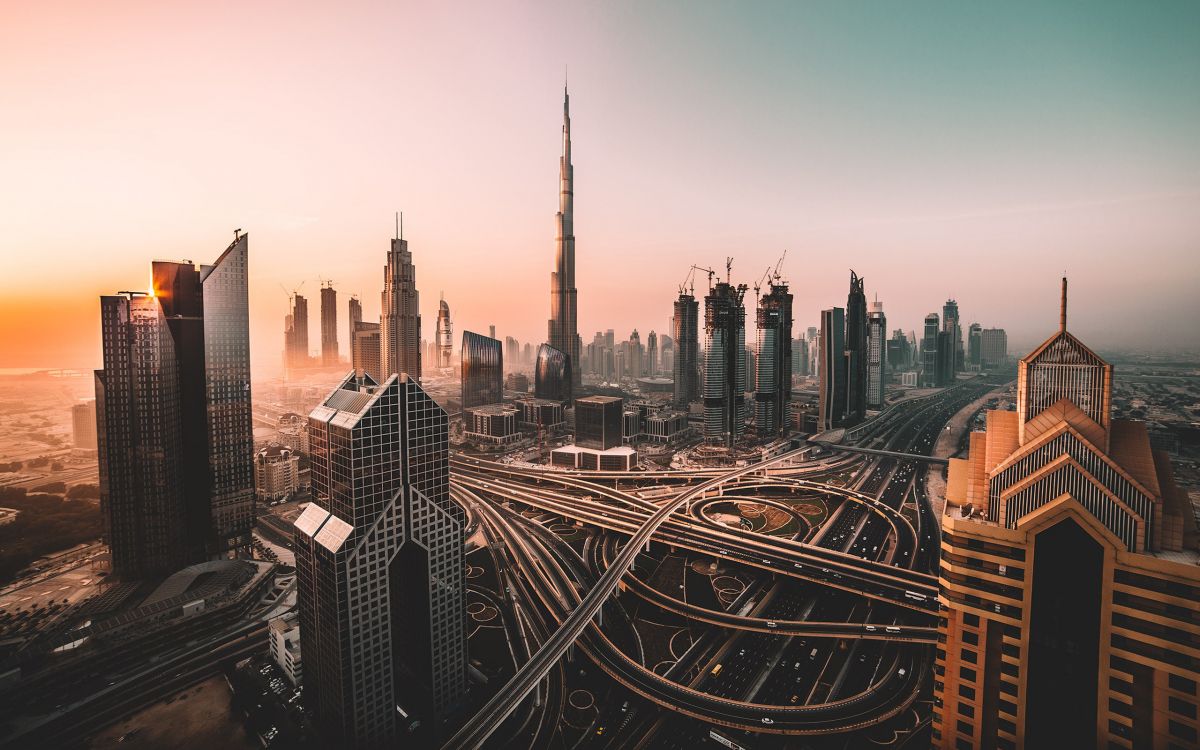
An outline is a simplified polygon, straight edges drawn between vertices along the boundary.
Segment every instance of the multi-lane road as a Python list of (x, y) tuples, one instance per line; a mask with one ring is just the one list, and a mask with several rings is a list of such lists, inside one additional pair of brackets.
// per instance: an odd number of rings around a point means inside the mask
[[(643, 698), (705, 723), (634, 717), (626, 704), (608, 743), (634, 741), (652, 747), (687, 747), (703, 739), (703, 727), (714, 725), (771, 734), (843, 732), (890, 720), (915, 701), (931, 662), (930, 643), (935, 637), (937, 526), (924, 496), (916, 454), (928, 454), (945, 421), (992, 386), (970, 383), (896, 411), (871, 435), (871, 446), (885, 452), (863, 460), (851, 486), (839, 487), (821, 481), (830, 463), (795, 463), (796, 453), (732, 470), (608, 475), (601, 483), (586, 474), (532, 469), (461, 456), (453, 461), (456, 497), (487, 521), (488, 531), (510, 551), (520, 584), (507, 592), (519, 608), (547, 613), (551, 632), (512, 678), (445, 746), (481, 747), (494, 728), (527, 698), (576, 644), (619, 684)], [(657, 590), (629, 571), (651, 544), (735, 563), (758, 581), (746, 590), (757, 594), (726, 609), (703, 607)], [(702, 508), (716, 497), (734, 498), (739, 487), (823, 494), (837, 507), (830, 519), (806, 540), (761, 534), (716, 523)], [(708, 628), (665, 674), (659, 674), (618, 646), (633, 631), (624, 607), (610, 598), (621, 589), (647, 605)], [(515, 507), (588, 529), (596, 535), (589, 561), (551, 532), (512, 512)], [(643, 495), (637, 489), (647, 485), (672, 489)]]

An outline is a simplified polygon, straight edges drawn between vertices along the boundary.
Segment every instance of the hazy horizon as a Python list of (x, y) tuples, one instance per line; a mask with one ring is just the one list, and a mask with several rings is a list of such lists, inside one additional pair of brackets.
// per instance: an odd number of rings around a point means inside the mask
[(0, 255), (0, 367), (100, 367), (99, 295), (146, 285), (154, 257), (212, 263), (240, 228), (250, 234), (251, 328), (256, 375), (280, 370), (286, 292), (303, 282), (310, 309), (310, 346), (319, 347), (319, 278), (331, 278), (339, 291), (339, 349), (348, 357), (346, 298), (357, 292), (367, 320), (375, 319), (394, 211), (403, 209), (421, 297), (424, 338), (432, 340), (440, 292), (451, 306), (456, 349), (465, 329), (536, 343), (545, 340), (554, 237), (564, 64), (570, 67), (580, 333), (585, 345), (597, 330), (666, 332), (673, 299), (692, 262), (721, 270), (733, 255), (735, 281), (751, 284), (788, 249), (783, 271), (795, 296), (795, 333), (818, 324), (820, 309), (844, 305), (851, 267), (865, 278), (868, 298), (880, 297), (891, 329), (914, 330), (950, 296), (958, 300), (963, 323), (1005, 328), (1017, 356), (1056, 328), (1059, 276), (1071, 278), (1070, 328), (1094, 349), (1199, 350), (1196, 256), (1200, 255), (1200, 4), (1012, 4), (1007, 6), (755, 6), (635, 4), (323, 8), (290, 4), (218, 9), (203, 3), (14, 7), (0, 33), (0, 102), (8, 116), (0, 146)]

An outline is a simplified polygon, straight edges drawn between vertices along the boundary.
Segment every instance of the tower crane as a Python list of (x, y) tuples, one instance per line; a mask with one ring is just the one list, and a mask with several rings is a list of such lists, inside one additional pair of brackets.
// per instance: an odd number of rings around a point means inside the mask
[[(713, 278), (717, 274), (713, 269), (696, 265), (692, 265), (692, 271), (702, 271), (708, 274), (709, 286), (711, 289)], [(693, 284), (693, 292), (694, 290), (694, 282)]]
[(771, 277), (772, 281), (777, 283), (781, 278), (780, 269), (787, 255), (787, 249), (784, 249), (783, 253), (771, 273)]

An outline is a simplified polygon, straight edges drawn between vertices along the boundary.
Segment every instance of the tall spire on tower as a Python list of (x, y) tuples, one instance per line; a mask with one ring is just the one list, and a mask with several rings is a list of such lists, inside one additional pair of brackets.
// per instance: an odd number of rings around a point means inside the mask
[(1067, 323), (1067, 278), (1064, 274), (1061, 281), (1060, 323), (1060, 330), (1065, 332)]
[(580, 353), (582, 347), (577, 331), (577, 291), (575, 287), (575, 240), (573, 230), (573, 173), (568, 89), (564, 79), (564, 94), (562, 140), (562, 155), (560, 159), (560, 203), (556, 218), (556, 256), (554, 269), (551, 275), (551, 314), (548, 324), (548, 344), (567, 356), (574, 386), (578, 387), (581, 383)]

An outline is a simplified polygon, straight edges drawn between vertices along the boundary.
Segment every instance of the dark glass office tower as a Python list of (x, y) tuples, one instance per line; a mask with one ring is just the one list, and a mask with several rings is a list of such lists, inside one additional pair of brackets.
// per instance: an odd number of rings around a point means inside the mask
[(320, 290), (321, 320), (322, 364), (326, 366), (338, 365), (339, 357), (337, 330), (337, 294), (331, 282), (326, 282)]
[[(155, 559), (177, 567), (250, 547), (253, 521), (253, 448), (248, 321), (247, 236), (242, 235), (211, 265), (157, 261), (152, 264), (153, 294), (101, 297), (105, 369), (97, 372), (97, 414), (106, 443), (101, 458), (102, 499), (106, 497), (115, 570), (135, 575), (166, 570), (162, 565), (135, 561)], [(177, 549), (166, 554), (118, 548), (154, 538), (172, 538)], [(130, 515), (123, 510), (141, 505), (144, 511)], [(172, 530), (177, 521), (183, 531)]]
[(575, 415), (576, 425), (575, 444), (580, 447), (605, 450), (622, 445), (623, 413), (623, 399), (611, 396), (591, 396), (575, 400)]
[(699, 398), (699, 381), (698, 304), (694, 295), (681, 292), (674, 304), (674, 323), (673, 334), (676, 349), (673, 368), (675, 393), (674, 398), (675, 406), (686, 409), (688, 405)]
[(789, 425), (789, 406), (791, 395), (792, 365), (792, 310), (793, 296), (789, 293), (787, 284), (771, 283), (769, 293), (760, 299), (757, 314), (758, 354), (757, 358), (755, 404), (758, 435), (764, 437), (786, 433)]
[(935, 387), (940, 385), (938, 371), (938, 349), (939, 315), (935, 312), (927, 315), (924, 322), (923, 337), (921, 345), (921, 384), (926, 387)]
[(114, 575), (124, 578), (137, 578), (169, 573), (195, 560), (186, 537), (187, 520), (182, 463), (183, 437), (179, 379), (173, 340), (161, 307), (154, 297), (131, 293), (100, 297), (104, 368), (95, 372), (101, 507)]
[(572, 380), (571, 363), (564, 353), (547, 344), (543, 344), (538, 348), (535, 366), (535, 397), (569, 404), (572, 398)]
[(705, 320), (706, 342), (704, 390), (704, 432), (706, 441), (723, 443), (730, 448), (745, 431), (746, 404), (745, 310), (743, 303), (746, 285), (735, 286), (725, 282), (718, 282), (705, 298)]
[(465, 695), (467, 659), (464, 604), (463, 549), (464, 513), (449, 499), (448, 422), (446, 414), (409, 375), (390, 375), (383, 384), (349, 376), (309, 415), (314, 500), (295, 522), (295, 537), (299, 615), (304, 653), (305, 698), (327, 743), (342, 747), (429, 747), (442, 738), (445, 719)]
[(843, 308), (833, 308), (822, 311), (819, 339), (819, 356), (818, 373), (819, 383), (818, 430), (827, 430), (845, 425), (847, 358), (845, 354), (845, 317)]
[(850, 426), (859, 423), (865, 416), (867, 399), (867, 307), (864, 289), (864, 280), (851, 270), (850, 286), (845, 317), (845, 347), (847, 363), (847, 406), (843, 424)]
[(951, 375), (964, 369), (963, 339), (958, 306), (956, 300), (949, 299), (943, 304), (942, 325), (942, 330), (949, 334), (949, 340), (951, 348)]
[(501, 403), (503, 399), (503, 354), (502, 345), (499, 340), (469, 331), (464, 331), (462, 343), (461, 356), (462, 409), (483, 405)]

